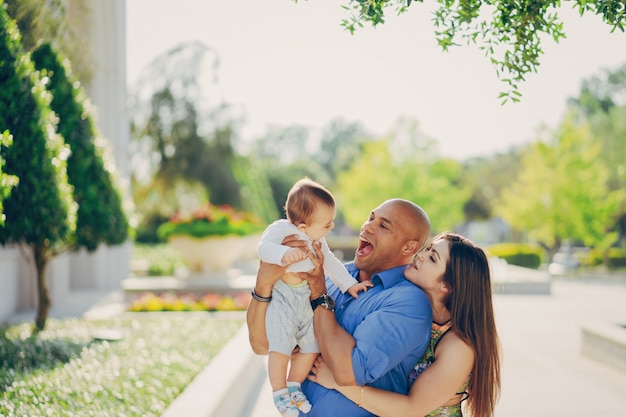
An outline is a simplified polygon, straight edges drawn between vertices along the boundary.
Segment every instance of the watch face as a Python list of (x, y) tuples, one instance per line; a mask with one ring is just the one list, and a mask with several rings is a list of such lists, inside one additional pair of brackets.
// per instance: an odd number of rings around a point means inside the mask
[(329, 295), (325, 294), (316, 299), (311, 301), (311, 305), (314, 311), (316, 307), (320, 306), (328, 310), (334, 311), (335, 307), (335, 302), (333, 298)]

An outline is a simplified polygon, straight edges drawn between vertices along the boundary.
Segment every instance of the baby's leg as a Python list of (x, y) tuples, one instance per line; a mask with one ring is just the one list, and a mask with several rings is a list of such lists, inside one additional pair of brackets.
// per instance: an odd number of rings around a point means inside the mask
[(292, 355), (291, 361), (291, 365), (287, 379), (288, 381), (292, 381), (296, 382), (301, 383), (305, 380), (309, 373), (312, 368), (313, 364), (319, 353), (301, 353), (299, 352)]
[(287, 380), (287, 386), (292, 400), (298, 409), (307, 414), (311, 410), (312, 406), (302, 391), (301, 384), (309, 373), (318, 354), (319, 353), (297, 353), (292, 356), (291, 366)]
[(290, 359), (289, 356), (273, 351), (269, 352), (268, 363), (268, 375), (271, 386), (274, 392), (287, 387), (286, 383), (287, 377), (287, 371)]

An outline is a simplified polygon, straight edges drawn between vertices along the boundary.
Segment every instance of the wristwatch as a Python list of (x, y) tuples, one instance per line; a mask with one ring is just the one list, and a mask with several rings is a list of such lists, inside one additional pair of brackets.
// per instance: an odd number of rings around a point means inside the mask
[(313, 300), (311, 300), (311, 306), (313, 311), (319, 306), (323, 307), (324, 309), (329, 310), (334, 312), (335, 310), (335, 302), (331, 295), (325, 294), (323, 294), (323, 295)]

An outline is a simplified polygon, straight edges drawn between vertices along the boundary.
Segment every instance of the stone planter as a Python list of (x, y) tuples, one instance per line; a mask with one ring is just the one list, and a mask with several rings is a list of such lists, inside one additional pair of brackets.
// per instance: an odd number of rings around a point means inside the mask
[(250, 236), (214, 236), (202, 238), (196, 238), (188, 236), (174, 235), (168, 239), (168, 243), (180, 253), (185, 260), (192, 274), (203, 274), (213, 272), (225, 271), (231, 268), (240, 257), (245, 256), (249, 256), (252, 246), (254, 251), (258, 242), (258, 235), (255, 240)]

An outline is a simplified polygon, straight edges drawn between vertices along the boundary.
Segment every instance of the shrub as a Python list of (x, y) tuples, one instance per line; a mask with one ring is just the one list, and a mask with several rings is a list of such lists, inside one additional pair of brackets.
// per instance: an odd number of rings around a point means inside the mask
[(488, 249), (489, 254), (506, 260), (509, 264), (536, 269), (542, 264), (544, 256), (544, 250), (539, 245), (529, 244), (507, 243), (503, 243), (490, 246)]
[(147, 270), (145, 271), (150, 276), (174, 275), (177, 269), (185, 267), (185, 263), (178, 251), (167, 244), (150, 244), (152, 245), (134, 243), (132, 251), (132, 259), (145, 263)]
[[(626, 250), (621, 248), (610, 248), (606, 254), (607, 267), (613, 269), (622, 268), (626, 268)], [(586, 266), (598, 266), (604, 264), (605, 256), (605, 251), (597, 249), (592, 249), (586, 256), (581, 259), (581, 263)]]
[(159, 227), (157, 232), (161, 239), (166, 240), (171, 236), (176, 235), (183, 235), (201, 238), (211, 236), (240, 235), (247, 235), (262, 231), (265, 227), (259, 219), (249, 213), (236, 210), (228, 205), (216, 206), (210, 203), (207, 203), (191, 212), (178, 212), (172, 216), (170, 220)]

